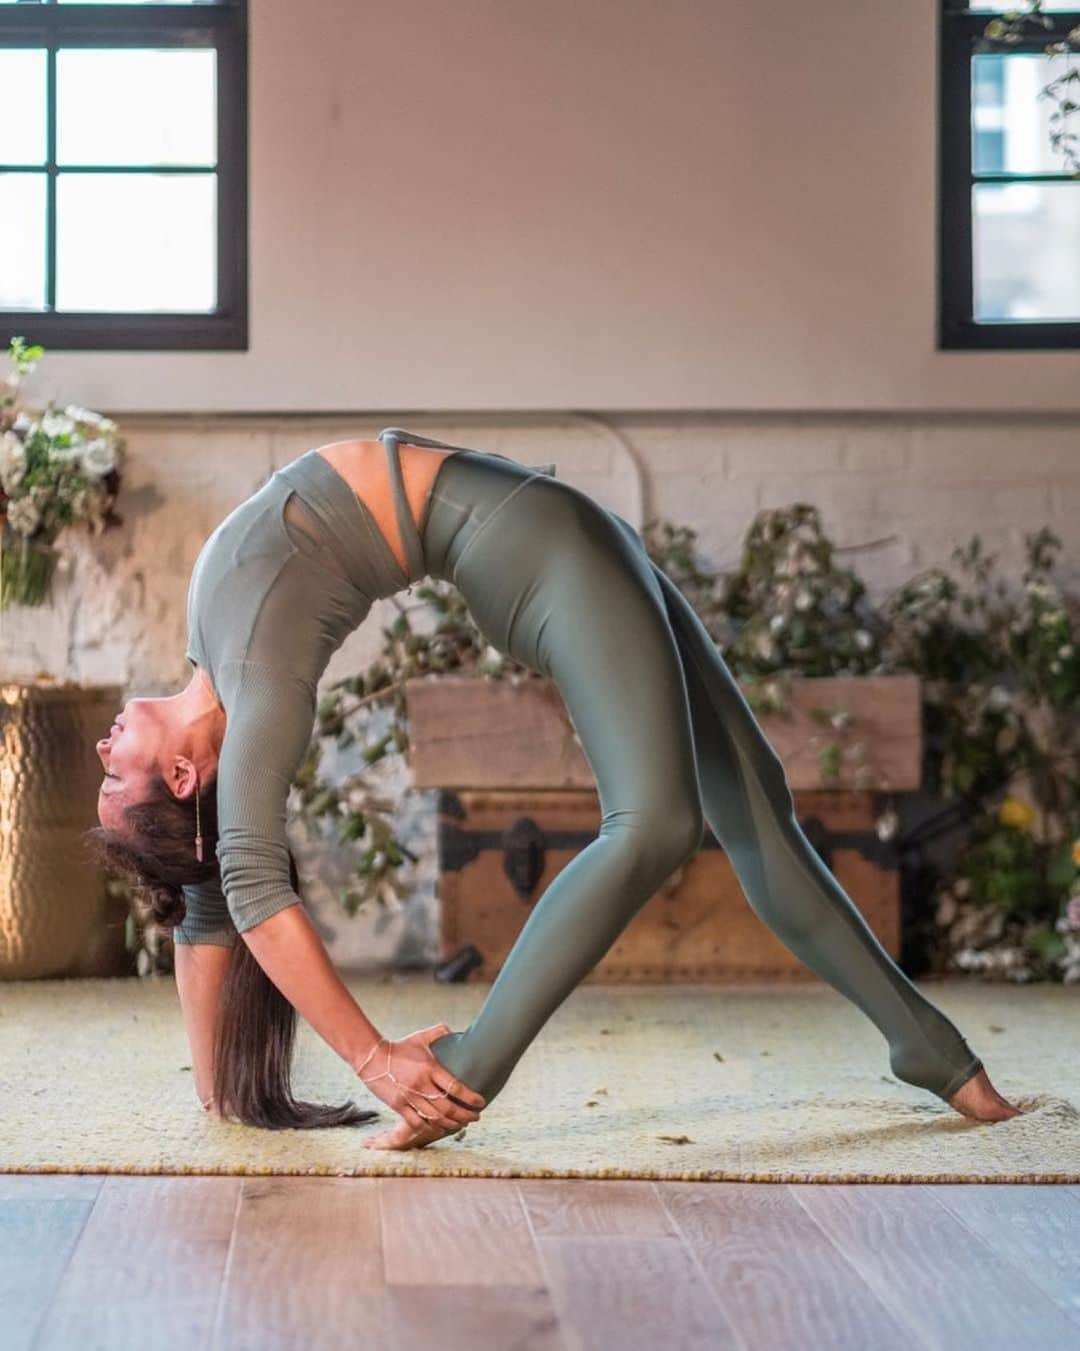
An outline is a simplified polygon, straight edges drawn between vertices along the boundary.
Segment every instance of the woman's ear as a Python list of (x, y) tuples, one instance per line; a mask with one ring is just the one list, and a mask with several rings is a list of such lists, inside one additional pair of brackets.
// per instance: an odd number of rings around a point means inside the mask
[(198, 773), (192, 761), (185, 756), (177, 755), (172, 760), (165, 775), (166, 781), (170, 789), (176, 797), (184, 799), (190, 796), (198, 790)]

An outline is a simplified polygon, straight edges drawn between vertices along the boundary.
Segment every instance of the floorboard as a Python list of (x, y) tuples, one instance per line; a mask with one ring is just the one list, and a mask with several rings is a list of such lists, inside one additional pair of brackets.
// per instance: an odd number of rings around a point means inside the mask
[(836, 1351), (863, 1351), (870, 1344), (878, 1351), (914, 1351), (922, 1344), (911, 1327), (892, 1313), (785, 1184), (660, 1184), (658, 1191), (730, 1318), (748, 1345), (767, 1346), (773, 1351), (800, 1351), (809, 1346), (827, 1346)]
[(1076, 1345), (1077, 1327), (1037, 1285), (935, 1199), (929, 1186), (872, 1184), (851, 1187), (792, 1184), (791, 1191), (886, 1306), (930, 1346), (954, 1347), (977, 1343), (981, 1351), (1014, 1351), (1018, 1347), (1064, 1347)]
[(536, 1179), (0, 1175), (0, 1351), (204, 1347), (235, 1351), (439, 1348), (443, 1351), (601, 1351), (657, 1347), (786, 1351), (811, 1346), (876, 1350), (1035, 1348), (1080, 1351), (1080, 1186), (720, 1183)]

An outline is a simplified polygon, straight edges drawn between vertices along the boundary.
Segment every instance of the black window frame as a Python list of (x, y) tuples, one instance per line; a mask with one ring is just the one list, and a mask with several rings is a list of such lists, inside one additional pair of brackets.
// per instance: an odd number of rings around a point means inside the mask
[(1080, 180), (1069, 173), (972, 173), (972, 58), (980, 54), (1041, 53), (1080, 21), (1080, 0), (1075, 11), (1044, 11), (1055, 22), (1053, 31), (1029, 25), (1020, 41), (1006, 45), (985, 39), (985, 28), (995, 16), (993, 11), (970, 9), (959, 0), (940, 0), (939, 61), (938, 343), (941, 350), (1066, 350), (1080, 347), (1080, 320), (975, 321), (974, 310), (972, 185), (976, 182), (1071, 182), (1080, 194)]
[[(56, 152), (56, 52), (58, 47), (213, 47), (217, 50), (218, 200), (217, 233), (218, 305), (214, 311), (202, 313), (166, 311), (114, 312), (0, 308), (0, 318), (8, 332), (3, 342), (16, 333), (51, 350), (248, 350), (248, 0), (217, 0), (213, 3), (124, 5), (116, 4), (75, 5), (47, 2), (0, 5), (0, 47), (44, 46), (47, 51), (46, 87), (48, 100), (47, 147), (45, 166), (0, 165), (0, 170), (46, 172), (47, 305), (55, 304)], [(112, 172), (206, 172), (206, 166), (115, 166)], [(103, 172), (111, 166), (79, 166), (63, 172)]]

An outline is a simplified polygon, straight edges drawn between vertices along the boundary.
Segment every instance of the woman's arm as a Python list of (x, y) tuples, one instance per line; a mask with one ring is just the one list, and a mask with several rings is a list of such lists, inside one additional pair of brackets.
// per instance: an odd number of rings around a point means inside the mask
[(178, 993), (192, 1054), (195, 1091), (205, 1110), (212, 1111), (213, 1061), (214, 1039), (224, 980), (231, 954), (229, 947), (216, 944), (187, 942), (174, 946), (174, 966)]
[[(387, 1045), (340, 979), (292, 884), (285, 808), (294, 776), (310, 741), (315, 714), (314, 691), (290, 671), (247, 660), (223, 662), (218, 669), (218, 689), (227, 710), (227, 727), (219, 755), (217, 778), (218, 834), (216, 849), (226, 913), (257, 963), (280, 992), (380, 1098), (419, 1129), (427, 1118), (454, 1129), (475, 1120), (484, 1100), (447, 1072), (427, 1049), (427, 1042), (443, 1034), (433, 1028)], [(476, 1102), (465, 1108), (446, 1094)]]
[(339, 976), (322, 941), (302, 904), (295, 903), (278, 911), (241, 935), (257, 962), (278, 989), (332, 1049), (355, 1070), (378, 1042), (381, 1034), (359, 1006)]
[[(443, 1023), (390, 1043), (382, 1037), (344, 985), (302, 903), (285, 907), (241, 934), (256, 960), (284, 996), (382, 1101), (403, 1116), (410, 1131), (421, 1132), (428, 1117), (437, 1125), (438, 1133), (453, 1132), (478, 1119), (485, 1101), (439, 1064), (429, 1049), (429, 1043), (450, 1031)], [(385, 1072), (393, 1072), (397, 1085)]]

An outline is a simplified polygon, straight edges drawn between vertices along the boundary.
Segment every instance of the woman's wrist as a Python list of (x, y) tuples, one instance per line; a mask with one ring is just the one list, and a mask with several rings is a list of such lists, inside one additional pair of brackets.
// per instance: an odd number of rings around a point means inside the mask
[(370, 1077), (373, 1072), (374, 1061), (379, 1048), (387, 1043), (386, 1038), (373, 1029), (373, 1034), (366, 1043), (350, 1060), (351, 1065), (355, 1074), (362, 1079), (366, 1076)]

